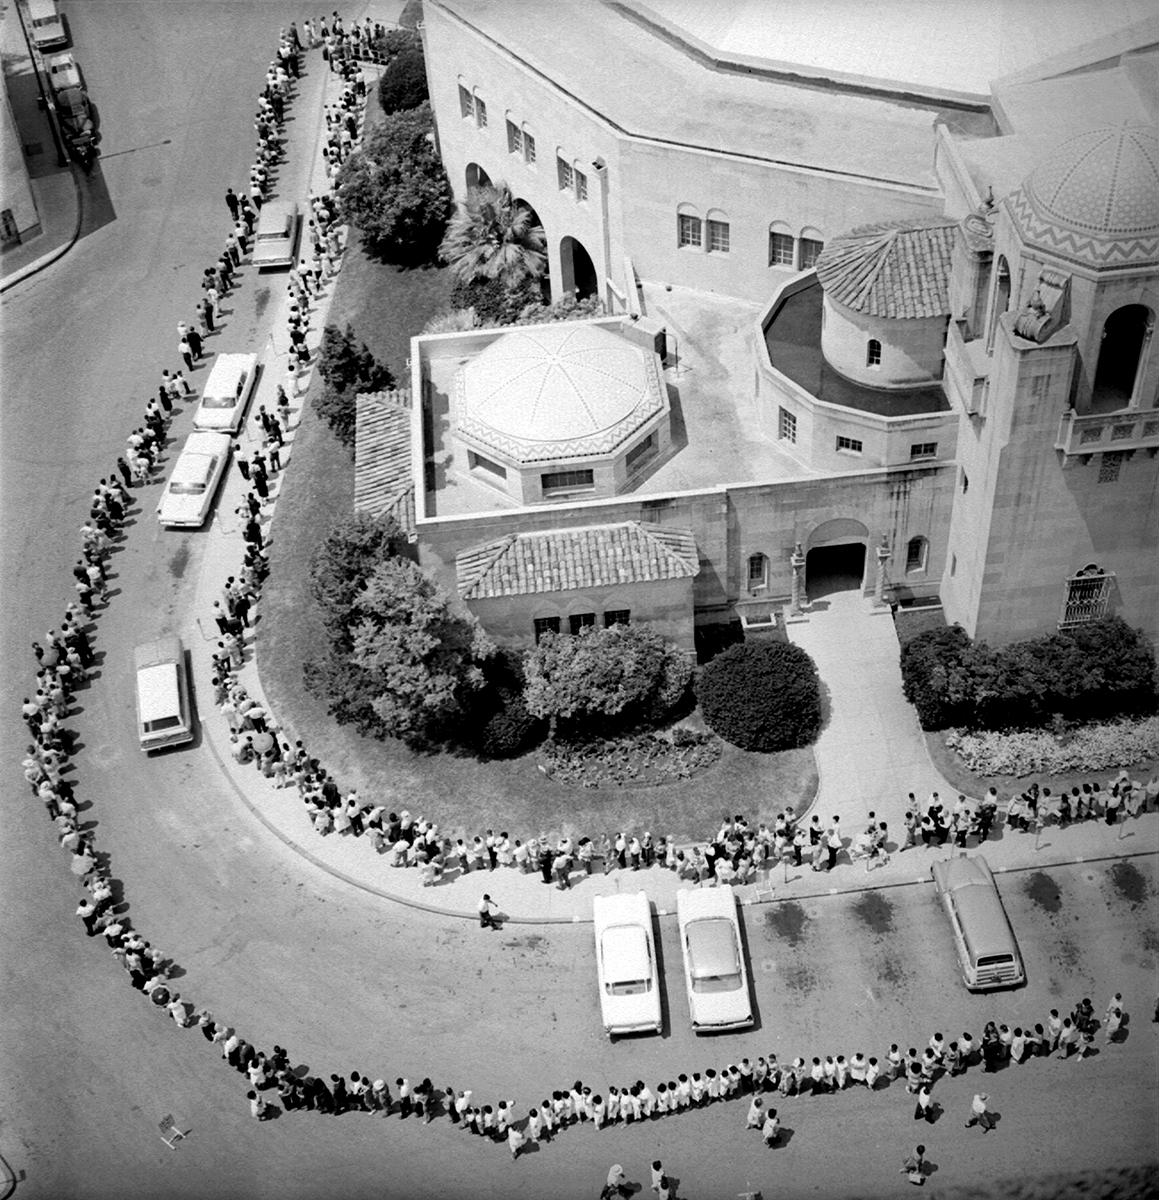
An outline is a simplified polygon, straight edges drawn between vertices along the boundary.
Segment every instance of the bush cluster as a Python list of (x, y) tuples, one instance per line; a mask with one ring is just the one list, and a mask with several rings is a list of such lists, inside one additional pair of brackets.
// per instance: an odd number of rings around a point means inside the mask
[(414, 109), (429, 99), (424, 57), (419, 46), (411, 46), (402, 49), (392, 56), (384, 71), (378, 87), (378, 97), (381, 108), (387, 114)]
[(808, 745), (816, 738), (821, 726), (822, 713), (819, 677), (814, 662), (804, 649), (788, 642), (770, 640), (738, 643), (721, 652), (701, 669), (696, 685), (696, 696), (706, 723), (722, 738), (743, 749), (764, 752), (784, 750)]
[(995, 648), (972, 642), (960, 626), (928, 631), (908, 642), (900, 655), (905, 695), (916, 708), (922, 727), (931, 731), (953, 727), (998, 730), (1041, 727), (1059, 716), (1069, 721), (1085, 721), (1108, 716), (1152, 712), (1156, 701), (1155, 656), (1146, 639), (1117, 616), (1066, 631)]
[(948, 734), (945, 739), (946, 746), (957, 754), (971, 771), (984, 776), (1001, 775), (1019, 777), (1035, 774), (1055, 774), (1099, 771), (1124, 767), (1159, 756), (1159, 716), (1135, 720), (1130, 719), (1087, 725), (1060, 736), (1052, 730), (1026, 730), (1010, 733), (987, 731)]
[(359, 393), (388, 389), (394, 386), (394, 378), (388, 367), (377, 360), (365, 344), (357, 341), (351, 324), (347, 323), (344, 332), (333, 325), (325, 326), (318, 356), (317, 367), (323, 381), (323, 388), (313, 394), (312, 405), (344, 445), (353, 449), (356, 433), (356, 398)]

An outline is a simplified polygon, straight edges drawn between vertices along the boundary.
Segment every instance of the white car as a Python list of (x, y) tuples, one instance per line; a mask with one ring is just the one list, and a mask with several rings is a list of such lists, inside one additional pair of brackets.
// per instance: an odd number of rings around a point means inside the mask
[(195, 432), (188, 437), (166, 485), (157, 509), (158, 520), (165, 527), (198, 527), (204, 524), (228, 462), (231, 449), (231, 440), (228, 434), (212, 432)]
[(635, 894), (596, 896), (593, 900), (593, 920), (603, 1025), (609, 1036), (639, 1032), (661, 1032), (662, 1019), (651, 912), (647, 896), (641, 891)]
[(199, 405), (193, 417), (194, 429), (236, 433), (244, 422), (246, 410), (254, 390), (257, 376), (257, 354), (225, 353), (217, 356), (209, 373)]
[(264, 203), (259, 213), (252, 257), (253, 264), (260, 270), (292, 266), (297, 256), (302, 224), (302, 218), (296, 202), (290, 201), (269, 200)]
[(50, 85), (54, 93), (58, 93), (62, 90), (69, 87), (84, 87), (79, 68), (72, 54), (67, 52), (48, 57), (43, 61), (48, 72)]
[(168, 635), (137, 647), (133, 653), (136, 673), (136, 704), (139, 742), (146, 752), (191, 741), (194, 736), (184, 649), (180, 640), (174, 635)]
[(752, 1025), (754, 1020), (740, 935), (735, 894), (730, 887), (682, 889), (677, 892), (677, 916), (691, 1020), (694, 1032), (699, 1033), (738, 1029)]

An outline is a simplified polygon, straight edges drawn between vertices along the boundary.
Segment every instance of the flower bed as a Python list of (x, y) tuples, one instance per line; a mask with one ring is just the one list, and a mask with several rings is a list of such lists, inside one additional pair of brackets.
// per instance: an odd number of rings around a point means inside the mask
[(669, 736), (653, 732), (645, 732), (614, 739), (605, 739), (582, 743), (548, 742), (540, 753), (540, 768), (549, 778), (566, 785), (594, 788), (605, 786), (645, 786), (687, 779), (695, 773), (713, 767), (721, 758), (722, 744), (713, 734), (678, 728)]
[(945, 743), (971, 771), (984, 776), (1005, 775), (1018, 777), (1039, 773), (1053, 774), (1071, 771), (1094, 771), (1126, 766), (1159, 756), (1159, 716), (1139, 720), (1126, 720), (1086, 725), (1060, 735), (1046, 729), (1011, 733), (985, 732), (947, 734)]

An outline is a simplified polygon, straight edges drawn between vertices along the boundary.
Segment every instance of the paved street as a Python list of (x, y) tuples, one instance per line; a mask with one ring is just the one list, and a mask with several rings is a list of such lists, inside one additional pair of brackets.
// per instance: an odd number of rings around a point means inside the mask
[[(254, 98), (279, 25), (303, 14), (280, 0), (213, 6), (203, 3), (65, 4), (105, 134), (101, 169), (115, 215), (58, 264), (4, 297), (3, 689), (7, 719), (0, 763), (8, 780), (1, 871), (5, 917), (0, 985), (0, 1156), (27, 1176), (15, 1194), (57, 1200), (87, 1197), (455, 1197), (503, 1195), (593, 1197), (613, 1160), (647, 1186), (647, 1163), (659, 1154), (692, 1200), (734, 1196), (751, 1182), (767, 1196), (897, 1194), (899, 1157), (919, 1136), (902, 1088), (784, 1104), (788, 1145), (770, 1153), (744, 1128), (744, 1102), (602, 1135), (577, 1129), (522, 1161), (448, 1126), (288, 1114), (265, 1126), (249, 1119), (243, 1084), (201, 1037), (148, 1010), (99, 939), (88, 940), (73, 913), (79, 891), (40, 808), (20, 785), (18, 705), (32, 670), (27, 645), (60, 617), (90, 486), (111, 466), (163, 366), (174, 365), (177, 320), (191, 318), (200, 266), (215, 254), (225, 231), (224, 189), (246, 178)], [(667, 1020), (663, 1036), (609, 1044), (600, 1032), (590, 926), (512, 927), (488, 936), (466, 921), (405, 909), (323, 872), (289, 848), (252, 815), (205, 744), (146, 760), (134, 741), (129, 656), (133, 644), (190, 620), (210, 536), (161, 532), (151, 515), (158, 488), (143, 489), (99, 631), (100, 672), (70, 721), (81, 741), (75, 781), (141, 931), (182, 965), (177, 987), (268, 1050), (276, 1041), (313, 1070), (397, 1074), (475, 1088), (478, 1103), (512, 1099), (519, 1110), (579, 1076), (594, 1086), (649, 1081), (761, 1054), (883, 1053), (891, 1041), (980, 1028), (986, 1019), (1042, 1020), (1048, 1007), (1091, 994), (1100, 1015), (1111, 992), (1123, 990), (1133, 1017), (1127, 1041), (1083, 1063), (1037, 1062), (986, 1083), (1003, 1120), (983, 1155), (958, 1120), (978, 1075), (938, 1086), (947, 1115), (922, 1133), (940, 1194), (1025, 1171), (1032, 1156), (1061, 1170), (1139, 1162), (1154, 1148), (1156, 1027), (1148, 1022), (1156, 979), (1155, 858), (1135, 859), (1144, 900), (1113, 882), (1106, 863), (1049, 869), (1059, 899), (1027, 872), (1002, 876), (1002, 893), (1026, 957), (1030, 986), (1007, 996), (971, 997), (957, 981), (949, 935), (928, 884), (743, 911), (759, 1026), (754, 1034), (699, 1040), (689, 1033), (674, 921), (659, 922)], [(246, 268), (208, 352), (264, 348), (284, 282)], [(293, 153), (279, 186), (303, 190), (325, 68), (315, 52), (289, 127)], [(190, 1136), (173, 1151), (161, 1144), (156, 1123), (169, 1112)], [(190, 428), (188, 412), (173, 424), (178, 445)]]

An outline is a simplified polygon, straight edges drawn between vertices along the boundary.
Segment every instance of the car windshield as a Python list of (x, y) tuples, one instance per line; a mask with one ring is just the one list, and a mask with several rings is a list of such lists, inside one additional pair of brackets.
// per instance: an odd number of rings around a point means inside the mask
[(174, 715), (144, 722), (145, 730), (150, 733), (162, 731), (166, 729), (175, 727), (181, 724), (180, 716)]
[(259, 233), (258, 238), (259, 241), (283, 240), (288, 236), (288, 230), (283, 229), (273, 232)]
[(234, 396), (205, 396), (202, 401), (202, 407), (213, 409), (228, 409), (236, 406), (240, 397)]
[(606, 987), (608, 994), (615, 996), (620, 996), (646, 994), (651, 990), (651, 979), (646, 979), (627, 981), (609, 981)]
[(171, 494), (180, 495), (192, 495), (203, 494), (206, 489), (206, 484), (197, 482), (175, 482), (171, 484), (170, 490)]

